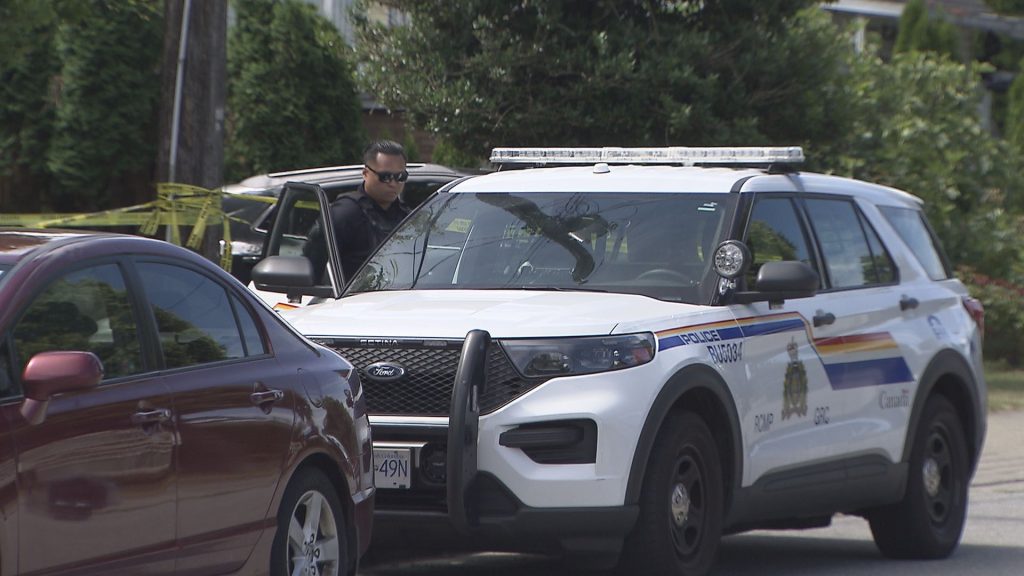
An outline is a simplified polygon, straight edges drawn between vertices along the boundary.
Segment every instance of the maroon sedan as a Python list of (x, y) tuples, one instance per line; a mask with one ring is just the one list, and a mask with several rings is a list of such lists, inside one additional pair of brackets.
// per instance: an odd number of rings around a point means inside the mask
[(352, 574), (368, 545), (374, 496), (370, 431), (357, 373), (341, 356), (302, 337), (229, 275), (197, 255), (164, 242), (125, 235), (0, 229), (0, 482), (0, 572), (4, 574), (210, 574)]

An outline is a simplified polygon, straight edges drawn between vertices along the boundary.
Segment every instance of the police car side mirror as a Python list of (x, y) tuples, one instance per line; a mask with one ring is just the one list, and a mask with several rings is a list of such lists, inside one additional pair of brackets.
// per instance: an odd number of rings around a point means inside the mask
[(330, 286), (316, 286), (313, 262), (303, 256), (269, 256), (262, 260), (253, 267), (251, 275), (254, 284), (257, 290), (282, 293), (287, 294), (290, 299), (305, 295), (324, 297), (332, 296)]
[(749, 303), (763, 301), (768, 301), (771, 305), (776, 305), (787, 299), (802, 298), (813, 296), (819, 285), (819, 277), (815, 270), (806, 263), (798, 261), (776, 261), (764, 263), (759, 270), (754, 291), (738, 292), (733, 295), (733, 302), (740, 303)]

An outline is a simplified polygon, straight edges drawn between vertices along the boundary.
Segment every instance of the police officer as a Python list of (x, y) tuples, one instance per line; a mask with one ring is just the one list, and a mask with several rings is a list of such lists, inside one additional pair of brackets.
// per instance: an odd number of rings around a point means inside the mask
[[(330, 205), (330, 215), (345, 281), (350, 281), (359, 268), (376, 248), (405, 217), (410, 211), (399, 199), (410, 173), (406, 170), (407, 158), (404, 149), (400, 144), (387, 140), (380, 140), (368, 145), (363, 156), (364, 166), (362, 170), (363, 182), (356, 191), (341, 194)], [(323, 270), (327, 258), (318, 247), (322, 245), (322, 236), (318, 230), (312, 230), (306, 248), (306, 255), (312, 259), (316, 270)]]

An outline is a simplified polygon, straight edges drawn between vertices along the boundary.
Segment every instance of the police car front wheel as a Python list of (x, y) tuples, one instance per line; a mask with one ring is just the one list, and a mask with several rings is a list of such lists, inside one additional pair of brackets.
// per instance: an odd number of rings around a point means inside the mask
[(646, 472), (640, 502), (640, 516), (636, 526), (626, 541), (619, 568), (623, 574), (694, 576), (708, 574), (715, 560), (722, 529), (723, 496), (721, 466), (715, 441), (705, 422), (698, 415), (688, 412), (670, 414), (653, 448)]

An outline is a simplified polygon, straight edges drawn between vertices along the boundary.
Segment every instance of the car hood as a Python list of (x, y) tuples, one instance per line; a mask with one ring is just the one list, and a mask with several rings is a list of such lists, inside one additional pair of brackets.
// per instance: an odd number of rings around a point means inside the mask
[(472, 329), (486, 329), (494, 338), (596, 335), (653, 329), (652, 322), (707, 311), (706, 307), (666, 302), (639, 295), (602, 293), (493, 290), (458, 290), (428, 291), (419, 290), (364, 293), (301, 308), (282, 312), (283, 317), (307, 336), (422, 338), (463, 338)]

